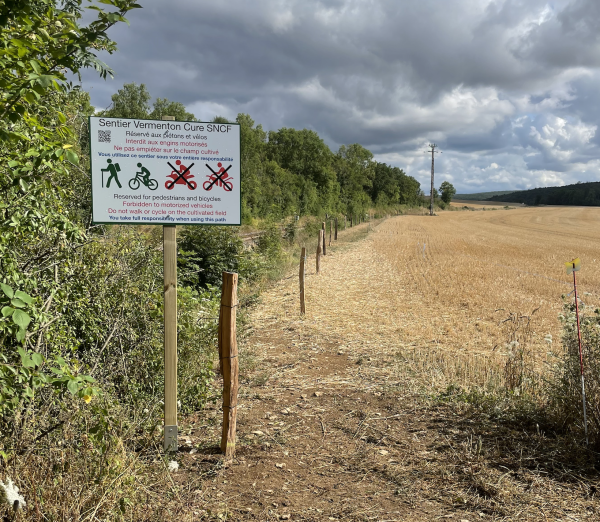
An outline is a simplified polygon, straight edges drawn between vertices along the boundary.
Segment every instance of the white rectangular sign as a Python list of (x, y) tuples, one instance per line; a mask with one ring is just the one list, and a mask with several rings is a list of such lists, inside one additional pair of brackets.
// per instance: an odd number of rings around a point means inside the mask
[(240, 159), (240, 129), (238, 124), (127, 119), (121, 118), (90, 117), (90, 139), (93, 223), (134, 224), (241, 225)]

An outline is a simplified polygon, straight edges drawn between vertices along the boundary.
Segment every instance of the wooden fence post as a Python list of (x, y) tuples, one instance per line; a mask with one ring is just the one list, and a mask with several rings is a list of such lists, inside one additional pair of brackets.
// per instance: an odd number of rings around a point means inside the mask
[(352, 229), (353, 225), (353, 216), (350, 216), (350, 226)]
[(322, 255), (325, 256), (326, 254), (326, 222), (322, 222), (322, 230), (323, 234), (322, 239)]
[(316, 273), (319, 274), (320, 270), (320, 261), (322, 249), (323, 236), (323, 232), (321, 229), (319, 232), (319, 236), (316, 254)]
[(335, 221), (335, 227), (334, 240), (337, 241), (338, 239), (338, 220), (336, 216)]
[(305, 314), (305, 264), (306, 248), (302, 247), (300, 262), (299, 274), (300, 296), (300, 304), (301, 314)]
[(175, 452), (178, 448), (177, 403), (177, 258), (176, 225), (163, 225), (163, 232), (164, 293), (164, 368), (165, 376), (164, 399), (164, 452)]
[(223, 272), (223, 277), (219, 331), (219, 337), (221, 344), (219, 348), (223, 378), (223, 422), (221, 448), (227, 459), (231, 459), (235, 453), (238, 387), (238, 376), (239, 372), (236, 330), (237, 290), (238, 274)]
[(331, 246), (332, 236), (333, 223), (330, 219), (329, 226), (329, 233), (330, 231), (329, 238), (329, 246)]
[(347, 228), (347, 217), (345, 214), (344, 219), (344, 230), (348, 229)]

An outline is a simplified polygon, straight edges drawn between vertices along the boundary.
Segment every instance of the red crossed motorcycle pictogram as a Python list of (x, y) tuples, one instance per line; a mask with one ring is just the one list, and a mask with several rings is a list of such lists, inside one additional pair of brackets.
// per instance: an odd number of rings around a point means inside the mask
[(203, 183), (203, 188), (208, 191), (215, 185), (222, 187), (227, 191), (233, 191), (233, 185), (231, 181), (234, 179), (227, 174), (227, 171), (233, 166), (231, 165), (226, 168), (223, 167), (221, 161), (217, 165), (220, 169), (216, 172), (207, 164), (204, 165), (213, 173), (207, 176), (209, 179)]

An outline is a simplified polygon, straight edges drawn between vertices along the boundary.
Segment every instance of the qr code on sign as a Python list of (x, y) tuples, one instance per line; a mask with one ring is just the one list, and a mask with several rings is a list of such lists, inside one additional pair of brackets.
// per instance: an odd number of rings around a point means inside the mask
[(102, 130), (98, 130), (98, 142), (110, 143), (111, 141), (111, 131), (109, 130), (106, 131)]

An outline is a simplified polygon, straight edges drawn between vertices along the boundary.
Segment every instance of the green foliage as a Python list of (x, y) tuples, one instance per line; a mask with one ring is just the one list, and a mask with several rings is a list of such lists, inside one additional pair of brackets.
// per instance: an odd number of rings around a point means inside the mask
[(175, 121), (196, 121), (194, 114), (187, 112), (184, 105), (180, 102), (171, 101), (166, 98), (157, 98), (153, 104), (153, 109), (148, 118), (156, 120), (161, 120), (164, 115), (175, 117)]
[(280, 258), (282, 254), (282, 232), (276, 224), (271, 222), (265, 228), (258, 239), (257, 246), (257, 251), (270, 261), (276, 263)]
[[(579, 437), (583, 435), (583, 420), (581, 378), (578, 337), (575, 308), (574, 302), (564, 302), (563, 313), (559, 317), (563, 325), (562, 344), (562, 352), (558, 354), (554, 377), (550, 384), (549, 396), (551, 403), (551, 411), (555, 416), (558, 424), (565, 426)], [(590, 442), (596, 446), (600, 445), (600, 309), (591, 310), (580, 302), (580, 322), (586, 393), (586, 401)]]
[(208, 227), (197, 226), (195, 227), (184, 227), (180, 235), (179, 244), (178, 266), (181, 274), (180, 279), (183, 286), (190, 286), (200, 291), (212, 286), (220, 287), (222, 280), (222, 271), (239, 272), (240, 266), (240, 259), (243, 254), (243, 243), (234, 228), (214, 226)]
[(111, 97), (112, 103), (110, 107), (100, 114), (107, 117), (161, 120), (163, 116), (173, 116), (178, 121), (196, 121), (194, 114), (187, 112), (184, 105), (180, 102), (172, 101), (166, 98), (156, 98), (150, 111), (150, 104), (151, 96), (144, 84), (129, 83), (124, 85), (122, 89), (120, 89)]
[(318, 238), (319, 230), (323, 229), (322, 228), (322, 221), (317, 217), (310, 217), (305, 220), (304, 226), (304, 231), (308, 238)]
[[(97, 51), (115, 52), (116, 46), (107, 36), (108, 28), (125, 19), (124, 14), (140, 6), (129, 0), (108, 0), (104, 3), (112, 7), (111, 12), (93, 5), (97, 18), (86, 26), (78, 24), (83, 14), (81, 0), (74, 0), (60, 4), (46, 0), (1, 2), (0, 31), (0, 141), (2, 145), (0, 168), (0, 272), (2, 278), (0, 333), (2, 341), (2, 393), (13, 412), (24, 406), (25, 398), (35, 396), (35, 390), (50, 386), (62, 386), (72, 393), (79, 393), (87, 378), (73, 372), (75, 363), (60, 363), (70, 358), (60, 358), (66, 351), (63, 343), (68, 337), (50, 337), (62, 321), (69, 326), (69, 314), (76, 308), (69, 300), (69, 294), (56, 280), (56, 269), (69, 270), (65, 260), (86, 244), (86, 232), (80, 221), (72, 179), (79, 170), (79, 138), (73, 130), (74, 115), (82, 108), (78, 91), (67, 82), (66, 73), (79, 73), (82, 68), (93, 67), (104, 77), (111, 72), (96, 56)], [(42, 370), (47, 362), (54, 376)]]
[[(83, 511), (108, 521), (116, 513), (127, 514), (136, 465), (121, 441), (139, 445), (142, 430), (151, 444), (151, 431), (161, 420), (159, 401), (163, 391), (163, 291), (161, 255), (156, 243), (132, 227), (91, 227), (87, 116), (93, 112), (88, 95), (67, 82), (66, 76), (92, 66), (104, 77), (111, 71), (97, 59), (95, 53), (117, 49), (105, 32), (138, 5), (130, 0), (102, 0), (89, 5), (97, 20), (82, 26), (82, 1), (27, 0), (0, 0), (0, 156), (0, 424), (0, 441), (6, 468), (36, 483), (40, 502), (36, 515), (48, 520), (77, 519)], [(214, 292), (199, 294), (190, 289), (179, 289), (180, 393), (184, 411), (199, 408), (207, 400), (214, 353), (206, 348), (214, 345), (215, 323), (197, 321), (202, 314), (215, 314)], [(85, 498), (74, 509), (65, 497), (76, 490), (85, 491)], [(66, 459), (57, 478), (51, 456), (55, 451)], [(72, 483), (65, 482), (71, 463), (76, 470)], [(159, 108), (175, 109), (160, 99)], [(147, 411), (147, 419), (139, 418), (140, 411)]]
[(149, 104), (151, 97), (144, 84), (128, 83), (130, 84), (124, 84), (123, 88), (118, 90), (118, 92), (111, 96), (112, 104), (107, 110), (101, 112), (101, 116), (112, 117), (129, 118), (144, 119), (148, 118), (150, 108)]
[[(100, 390), (92, 385), (95, 381), (92, 377), (85, 375), (79, 375), (75, 366), (69, 364), (61, 357), (56, 357), (50, 361), (39, 353), (28, 351), (18, 347), (18, 364), (8, 364), (8, 358), (0, 352), (0, 417), (7, 419), (21, 408), (27, 408), (41, 391), (53, 387), (57, 392), (56, 398), (67, 392), (89, 402), (93, 396), (99, 394)], [(1, 427), (6, 430), (6, 425)]]
[(242, 203), (242, 219), (247, 222), (254, 216), (264, 216), (264, 203), (267, 199), (267, 193), (264, 189), (264, 170), (262, 166), (266, 153), (266, 134), (261, 125), (255, 126), (255, 122), (246, 114), (238, 114), (236, 121), (240, 126), (241, 156), (241, 170), (243, 174), (241, 181)]
[(307, 129), (299, 130), (287, 128), (283, 128), (277, 131), (269, 132), (266, 148), (266, 159), (274, 162), (277, 166), (291, 174), (287, 183), (282, 173), (273, 173), (274, 167), (271, 163), (271, 177), (276, 185), (282, 190), (287, 190), (289, 194), (288, 199), (294, 199), (297, 203), (289, 210), (303, 214), (312, 214), (334, 210), (335, 198), (339, 189), (333, 167), (333, 154), (316, 132)]
[(25, 340), (27, 328), (31, 322), (31, 316), (27, 313), (27, 309), (35, 302), (31, 296), (19, 290), (15, 292), (12, 287), (6, 284), (0, 284), (0, 333), (6, 335), (7, 333), (15, 337), (16, 340), (20, 342)]
[(178, 395), (181, 411), (189, 413), (201, 409), (210, 397), (211, 384), (214, 378), (213, 363), (216, 357), (217, 333), (220, 299), (220, 287), (210, 286), (201, 293), (189, 287), (178, 287)]
[(349, 146), (341, 146), (336, 156), (336, 161), (335, 165), (337, 174), (337, 179), (341, 187), (340, 198), (346, 211), (350, 215), (362, 215), (368, 210), (372, 203), (368, 191), (372, 189), (376, 166), (371, 152), (358, 144), (354, 144)]
[(296, 239), (297, 239), (298, 235), (298, 223), (294, 215), (287, 223), (284, 228), (284, 236), (286, 240), (289, 244), (293, 244)]
[(454, 187), (449, 181), (444, 181), (440, 186), (440, 192), (442, 201), (446, 204), (450, 204), (451, 201), (456, 192)]
[[(50, 141), (58, 145), (56, 138), (64, 138), (70, 134), (64, 116), (57, 110), (52, 111), (56, 117), (56, 127), (50, 128), (40, 121), (38, 109), (52, 92), (65, 92), (69, 88), (65, 72), (78, 73), (82, 68), (93, 67), (104, 77), (111, 73), (110, 69), (96, 57), (96, 52), (101, 50), (113, 53), (117, 48), (107, 35), (108, 29), (116, 23), (126, 21), (124, 15), (132, 9), (140, 6), (131, 0), (106, 0), (106, 4), (116, 8), (109, 12), (97, 6), (88, 7), (97, 11), (97, 18), (87, 26), (79, 26), (78, 21), (82, 16), (82, 0), (73, 0), (63, 3), (61, 7), (51, 0), (18, 0), (13, 2), (2, 1), (0, 64), (0, 106), (4, 108), (0, 113), (0, 140), (32, 140), (31, 130), (40, 133), (46, 142)], [(62, 158), (65, 152), (57, 154), (55, 158)], [(17, 125), (14, 129), (10, 124)]]
[(415, 179), (405, 174), (403, 170), (383, 163), (376, 163), (372, 186), (369, 192), (372, 200), (380, 208), (384, 208), (400, 204), (416, 206), (420, 203), (419, 195), (420, 185)]
[[(93, 112), (88, 95), (67, 83), (64, 75), (92, 65), (104, 76), (111, 71), (95, 59), (96, 51), (117, 49), (105, 32), (137, 4), (123, 0), (106, 0), (113, 12), (107, 12), (94, 5), (98, 20), (81, 27), (81, 1), (74, 0), (57, 7), (53, 1), (41, 1), (2, 3), (0, 19), (2, 35), (0, 79), (3, 117), (0, 121), (1, 154), (0, 171), (0, 397), (0, 437), (7, 452), (26, 438), (36, 441), (57, 418), (72, 418), (70, 410), (91, 400), (102, 388), (115, 404), (129, 405), (129, 411), (162, 395), (162, 274), (160, 253), (148, 238), (127, 227), (90, 227), (87, 116)], [(214, 355), (205, 349), (213, 333), (193, 322), (208, 304), (183, 292), (179, 310), (185, 331), (180, 333), (184, 380), (181, 392), (186, 408), (197, 407), (205, 399)]]

